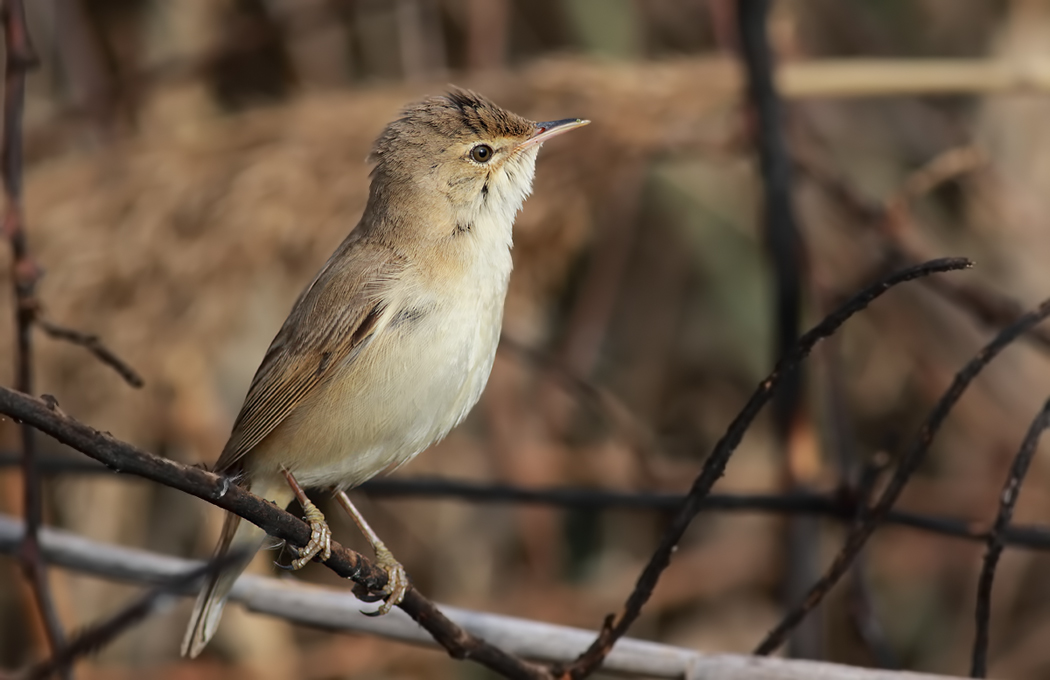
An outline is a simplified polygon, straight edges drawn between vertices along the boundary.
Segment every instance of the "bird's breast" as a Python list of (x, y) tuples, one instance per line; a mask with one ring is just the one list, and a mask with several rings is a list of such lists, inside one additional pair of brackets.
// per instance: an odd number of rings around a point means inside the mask
[[(294, 472), (301, 483), (314, 486), (354, 486), (385, 469), (400, 465), (443, 437), (468, 414), (478, 400), (489, 377), (499, 339), (511, 262), (507, 243), (486, 246), (476, 241), (463, 243), (457, 267), (445, 261), (440, 268), (410, 267), (391, 289), (389, 315), (365, 352), (338, 368), (312, 398), (311, 408), (298, 408), (277, 438), (305, 453)], [(461, 239), (478, 239), (477, 230), (455, 237)]]

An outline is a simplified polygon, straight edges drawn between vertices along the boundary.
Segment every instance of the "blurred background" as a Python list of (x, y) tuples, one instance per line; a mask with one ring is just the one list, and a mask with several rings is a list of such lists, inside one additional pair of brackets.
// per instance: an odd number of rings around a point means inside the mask
[[(95, 427), (179, 461), (211, 464), (221, 449), (256, 366), (299, 292), (359, 218), (366, 196), (370, 142), (405, 103), (460, 84), (534, 120), (587, 116), (594, 125), (544, 146), (533, 192), (518, 220), (503, 345), (483, 399), (466, 423), (395, 476), (431, 475), (532, 487), (575, 486), (625, 491), (684, 492), (717, 439), (774, 362), (775, 312), (771, 259), (762, 234), (762, 194), (731, 0), (54, 0), (28, 3), (31, 35), (43, 64), (30, 76), (26, 115), (26, 216), (30, 246), (46, 273), (39, 292), (49, 319), (99, 336), (146, 378), (137, 392), (82, 350), (37, 334), (37, 392), (55, 394), (64, 411)], [(1050, 2), (1036, 0), (779, 0), (767, 25), (786, 98), (783, 134), (795, 163), (792, 194), (803, 247), (794, 261), (803, 293), (802, 327), (809, 328), (839, 301), (886, 271), (888, 257), (972, 256), (979, 268), (949, 277), (1031, 308), (1050, 293), (1050, 101), (1037, 76), (1050, 58)], [(809, 360), (786, 434), (767, 413), (751, 428), (716, 492), (847, 491), (899, 453), (955, 373), (990, 337), (992, 331), (942, 290), (918, 283), (897, 289), (856, 318)], [(374, 498), (358, 493), (359, 506), (426, 596), (448, 604), (591, 628), (622, 603), (666, 525), (662, 512), (474, 505), (457, 500)], [(846, 663), (965, 674), (969, 666), (975, 589), (983, 545), (890, 526), (878, 531), (857, 568), (803, 627), (790, 653)], [(632, 634), (710, 652), (749, 652), (839, 548), (841, 522), (707, 511), (697, 519)], [(139, 627), (76, 669), (78, 678), (482, 678), (487, 672), (439, 653), (376, 639), (307, 630), (231, 608), (207, 654), (192, 663), (177, 658), (190, 602)], [(899, 507), (987, 523), (993, 517), (1007, 467), (1050, 384), (1045, 348), (1020, 342), (987, 370), (957, 406)], [(222, 513), (196, 499), (131, 477), (63, 475), (47, 481), (47, 522), (95, 539), (182, 556), (210, 554)], [(1050, 560), (1038, 551), (1006, 551), (993, 596), (991, 675), (1038, 679), (1050, 675)], [(30, 596), (12, 559), (0, 561), (0, 666), (14, 667), (47, 648)], [(111, 612), (136, 590), (57, 569), (51, 571), (60, 615), (68, 630)], [(1025, 482), (1015, 522), (1050, 522), (1050, 470), (1043, 451)], [(21, 479), (17, 468), (0, 469), (0, 512), (20, 513)], [(365, 550), (355, 528), (319, 493), (339, 542)], [(346, 588), (321, 566), (311, 565), (295, 577)], [(0, 443), (16, 451), (16, 429), (2, 422)], [(12, 357), (10, 323), (0, 337), (0, 357)], [(0, 381), (13, 383), (12, 361), (0, 361)], [(42, 439), (47, 456), (75, 455)], [(269, 551), (255, 566), (266, 573), (277, 554)], [(0, 319), (12, 319), (9, 296), (3, 295)]]

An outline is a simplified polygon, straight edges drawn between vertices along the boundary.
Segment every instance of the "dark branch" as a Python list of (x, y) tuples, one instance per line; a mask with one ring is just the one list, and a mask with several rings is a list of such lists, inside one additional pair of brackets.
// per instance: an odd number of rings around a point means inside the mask
[[(35, 292), (42, 272), (31, 256), (28, 247), (22, 202), (23, 176), (23, 118), (27, 72), (38, 63), (27, 29), (23, 0), (5, 0), (0, 11), (3, 24), (5, 56), (2, 139), (0, 143), (0, 168), (5, 202), (2, 231), (11, 246), (12, 254), (11, 274), (15, 300), (16, 364), (16, 388), (27, 395), (33, 392), (32, 326), (36, 324), (53, 336), (83, 345), (102, 361), (118, 370), (131, 384), (141, 384), (141, 379), (94, 337), (43, 322)], [(45, 628), (52, 653), (64, 648), (64, 634), (55, 608), (45, 565), (39, 544), (39, 529), (43, 520), (43, 488), (37, 462), (35, 429), (24, 423), (20, 429), (24, 494), (24, 516), (26, 528), (20, 552), (22, 570), (31, 587)], [(65, 667), (60, 670), (64, 677), (72, 677), (69, 668)]]
[(44, 680), (55, 673), (67, 671), (77, 659), (99, 651), (132, 626), (166, 606), (170, 601), (199, 583), (204, 577), (225, 566), (243, 558), (243, 553), (234, 551), (173, 578), (151, 589), (112, 615), (86, 628), (73, 637), (63, 648), (54, 653), (51, 657), (32, 666), (18, 675), (24, 680)]
[(834, 333), (844, 322), (894, 285), (935, 273), (968, 268), (973, 264), (963, 257), (933, 261), (898, 272), (870, 286), (852, 298), (804, 335), (779, 361), (773, 371), (758, 387), (705, 462), (686, 499), (662, 537), (660, 544), (640, 576), (619, 617), (609, 616), (592, 646), (573, 663), (556, 671), (559, 678), (584, 678), (598, 668), (615, 643), (630, 627), (649, 598), (683, 534), (702, 506), (713, 485), (723, 474), (728, 461), (756, 416), (770, 399), (786, 373), (795, 369), (819, 341)]
[[(629, 492), (577, 487), (527, 488), (512, 485), (483, 483), (435, 477), (370, 479), (357, 490), (377, 498), (451, 498), (473, 503), (528, 504), (582, 510), (624, 509), (670, 511), (680, 508), (686, 497), (683, 493)], [(824, 516), (852, 523), (861, 507), (853, 495), (800, 492), (783, 494), (709, 494), (701, 503), (702, 510)], [(885, 518), (885, 523), (970, 541), (986, 543), (990, 532), (980, 529), (980, 521), (893, 510)], [(1000, 536), (1006, 546), (1050, 551), (1050, 527), (1031, 525), (1013, 525), (1006, 528)], [(113, 470), (95, 461), (61, 457), (39, 458), (38, 465), (43, 475), (78, 474), (114, 474)], [(0, 468), (20, 464), (20, 455), (0, 453)]]
[[(81, 423), (57, 410), (53, 401), (49, 402), (0, 387), (0, 412), (37, 429), (102, 463), (114, 471), (139, 476), (191, 494), (238, 515), (264, 529), (268, 534), (297, 546), (305, 546), (309, 540), (310, 530), (307, 524), (289, 513), (231, 483), (228, 479), (202, 469), (185, 465), (150, 454)], [(411, 587), (400, 607), (433, 636), (454, 658), (473, 660), (509, 678), (536, 680), (550, 677), (544, 668), (526, 661), (490, 645), (451, 622), (434, 604)], [(381, 590), (386, 582), (386, 573), (360, 555), (332, 542), (332, 556), (324, 564), (342, 577), (351, 579), (371, 591)]]
[(805, 599), (791, 611), (784, 618), (757, 647), (755, 653), (760, 655), (769, 654), (779, 647), (793, 628), (820, 602), (848, 569), (878, 525), (886, 516), (911, 476), (921, 463), (934, 437), (955, 404), (972, 381), (999, 352), (1019, 337), (1033, 328), (1050, 313), (1050, 300), (1046, 300), (1035, 310), (1026, 314), (1002, 331), (971, 360), (955, 377), (950, 387), (937, 403), (899, 463), (897, 469), (877, 502), (849, 534), (842, 548), (827, 571), (809, 591)]
[[(3, 104), (3, 131), (0, 146), (0, 164), (5, 202), (3, 221), (3, 231), (12, 248), (12, 281), (15, 299), (16, 365), (16, 386), (20, 391), (31, 392), (33, 384), (31, 330), (36, 312), (35, 292), (39, 271), (29, 254), (24, 226), (22, 203), (23, 166), (22, 133), (26, 72), (38, 63), (28, 35), (22, 0), (7, 0), (2, 7), (5, 48), (5, 70)], [(20, 552), (22, 571), (30, 585), (47, 634), (50, 649), (54, 652), (64, 647), (64, 638), (61, 623), (55, 609), (46, 567), (40, 549), (38, 535), (43, 513), (42, 484), (36, 464), (35, 430), (25, 424), (20, 430), (26, 530)]]
[(141, 388), (144, 384), (142, 377), (131, 367), (102, 343), (96, 335), (85, 333), (58, 325), (44, 318), (38, 313), (36, 317), (36, 325), (49, 336), (53, 338), (66, 341), (85, 348), (101, 362), (110, 367), (124, 379), (126, 383), (135, 388)]
[(987, 539), (987, 550), (978, 583), (976, 610), (976, 632), (972, 658), (971, 677), (985, 677), (987, 670), (987, 657), (992, 589), (996, 568), (1004, 546), (1003, 534), (1010, 523), (1022, 484), (1038, 445), (1041, 435), (1050, 425), (1050, 399), (1048, 399), (1032, 423), (1014, 460), (1000, 496), (1000, 505), (995, 521)]

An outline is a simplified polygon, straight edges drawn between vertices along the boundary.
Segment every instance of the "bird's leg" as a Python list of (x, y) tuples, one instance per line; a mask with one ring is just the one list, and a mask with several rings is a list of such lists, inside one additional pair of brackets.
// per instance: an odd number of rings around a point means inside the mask
[(309, 523), (311, 530), (311, 538), (304, 548), (294, 548), (300, 557), (290, 563), (293, 570), (301, 569), (316, 556), (320, 555), (322, 561), (329, 559), (331, 555), (331, 531), (326, 522), (323, 514), (309, 499), (300, 485), (291, 473), (282, 467), (281, 471), (304, 511), (304, 519)]
[(337, 500), (347, 512), (370, 543), (374, 551), (378, 565), (386, 571), (388, 578), (387, 583), (382, 592), (385, 596), (377, 612), (368, 615), (375, 616), (384, 615), (403, 600), (409, 584), (404, 568), (393, 556), (366, 521), (350, 500), (345, 491), (339, 490), (334, 493)]

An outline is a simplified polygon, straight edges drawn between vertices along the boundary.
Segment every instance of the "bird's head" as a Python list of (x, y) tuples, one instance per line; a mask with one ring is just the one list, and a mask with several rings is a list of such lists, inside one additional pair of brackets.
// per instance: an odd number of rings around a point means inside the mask
[(375, 143), (370, 158), (374, 164), (370, 205), (373, 209), (389, 204), (399, 211), (406, 209), (432, 216), (422, 228), (441, 232), (450, 229), (471, 229), (479, 222), (495, 220), (509, 228), (516, 212), (531, 189), (537, 153), (542, 143), (559, 134), (587, 124), (587, 120), (569, 119), (536, 123), (504, 109), (479, 94), (464, 90), (454, 90), (447, 95), (428, 98), (405, 108), (399, 118), (388, 125)]

